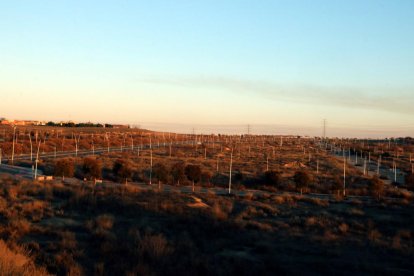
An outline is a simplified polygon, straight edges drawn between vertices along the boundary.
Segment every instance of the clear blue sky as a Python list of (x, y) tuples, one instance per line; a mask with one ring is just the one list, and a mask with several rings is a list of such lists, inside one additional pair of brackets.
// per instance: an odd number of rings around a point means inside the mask
[(320, 129), (322, 119), (327, 118), (333, 135), (360, 136), (381, 136), (414, 135), (414, 1), (339, 1), (334, 0), (318, 1), (166, 1), (0, 1), (0, 116), (22, 119), (65, 120), (136, 123), (144, 126), (153, 123), (181, 124), (191, 127), (205, 124), (224, 125), (263, 124), (287, 125), (301, 129)]

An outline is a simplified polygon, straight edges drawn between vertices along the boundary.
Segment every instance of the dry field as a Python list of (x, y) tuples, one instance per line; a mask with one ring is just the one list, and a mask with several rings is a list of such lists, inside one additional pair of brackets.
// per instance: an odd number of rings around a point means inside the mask
[[(411, 178), (413, 143), (411, 139), (375, 141), (269, 136), (180, 135), (135, 129), (94, 129), (36, 127), (32, 128), (18, 128), (13, 140), (13, 129), (0, 128), (0, 148), (9, 165), (14, 143), (14, 165), (31, 168), (35, 160), (22, 158), (31, 154), (30, 141), (35, 155), (39, 144), (39, 168), (47, 175), (56, 175), (55, 181), (43, 182), (22, 178), (17, 175), (0, 174), (0, 270), (3, 274), (40, 275), (46, 274), (69, 275), (147, 275), (308, 274), (414, 274), (413, 258), (414, 210)], [(376, 177), (374, 170), (366, 174), (349, 160), (369, 158), (374, 166), (381, 159), (382, 170), (386, 171), (395, 166), (406, 176), (403, 184), (385, 180), (386, 176)], [(218, 195), (213, 188), (227, 189), (231, 175), (232, 195)], [(344, 198), (343, 181), (344, 163), (340, 153), (347, 152)], [(62, 157), (55, 157), (46, 153), (73, 151)], [(195, 192), (181, 187), (195, 185)], [(104, 180), (103, 184), (93, 184), (96, 178)], [(95, 153), (100, 147), (105, 151)]]
[(313, 199), (298, 195), (284, 194), (273, 196), (255, 196), (248, 193), (244, 196), (218, 196), (214, 194), (189, 194), (176, 192), (146, 191), (131, 186), (95, 187), (89, 184), (81, 186), (64, 185), (58, 181), (51, 183), (42, 183), (13, 179), (9, 176), (2, 176), (0, 180), (1, 190), (0, 269), (28, 275), (38, 274), (79, 275), (216, 275), (239, 274), (243, 275), (306, 274), (382, 274), (405, 275), (414, 273), (412, 260), (414, 255), (413, 239), (414, 219), (413, 205), (404, 201), (392, 202), (386, 200), (367, 202), (336, 199), (327, 200)]

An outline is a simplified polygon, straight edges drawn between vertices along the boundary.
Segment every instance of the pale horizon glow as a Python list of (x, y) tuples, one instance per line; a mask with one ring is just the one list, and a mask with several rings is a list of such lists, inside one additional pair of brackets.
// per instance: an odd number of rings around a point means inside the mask
[(252, 133), (266, 134), (322, 135), (322, 119), (328, 120), (328, 136), (361, 137), (395, 137), (414, 136), (414, 36), (414, 2), (409, 0), (325, 1), (185, 1), (27, 1), (0, 2), (0, 117), (52, 121), (72, 121), (131, 124), (162, 131), (191, 132), (193, 128), (202, 133), (245, 133), (248, 124), (252, 125)]

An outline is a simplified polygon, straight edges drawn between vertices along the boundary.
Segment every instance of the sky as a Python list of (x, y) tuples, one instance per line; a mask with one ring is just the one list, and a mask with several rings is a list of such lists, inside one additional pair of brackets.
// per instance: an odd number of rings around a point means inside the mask
[(134, 124), (159, 130), (191, 132), (193, 128), (198, 132), (246, 132), (249, 123), (252, 133), (321, 135), (323, 118), (327, 120), (327, 136), (380, 137), (414, 136), (414, 0), (375, 1), (305, 0), (218, 1), (214, 0), (92, 1), (64, 1), (0, 0), (0, 116), (12, 119), (67, 120)]

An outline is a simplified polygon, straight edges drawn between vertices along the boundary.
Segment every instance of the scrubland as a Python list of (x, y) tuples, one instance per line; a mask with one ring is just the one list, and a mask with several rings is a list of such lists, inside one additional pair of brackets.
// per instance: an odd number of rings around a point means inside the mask
[[(42, 134), (41, 129), (22, 130), (16, 143), (16, 156), (30, 151), (29, 139), (42, 141), (40, 152), (53, 152), (55, 148), (63, 150), (90, 150), (86, 153), (63, 158), (41, 157), (38, 166), (46, 175), (55, 175), (55, 180), (48, 182), (30, 180), (14, 175), (0, 174), (0, 270), (2, 274), (35, 275), (253, 275), (296, 274), (300, 275), (341, 274), (413, 274), (414, 196), (410, 154), (413, 150), (413, 141), (393, 142), (332, 139), (325, 141), (319, 138), (256, 136), (175, 135), (132, 130), (125, 131), (97, 132), (93, 129), (78, 133), (50, 128)], [(404, 183), (394, 183), (384, 175), (376, 177), (373, 168), (368, 175), (348, 160), (345, 164), (345, 187), (343, 181), (344, 161), (338, 153), (342, 150), (350, 153), (349, 158), (369, 158), (373, 165), (380, 160), (384, 171), (396, 164), (405, 177)], [(9, 156), (12, 143), (6, 138), (2, 145), (4, 156)], [(34, 161), (16, 159), (15, 165), (31, 167)], [(99, 154), (90, 151), (99, 148), (111, 148)], [(231, 194), (226, 194), (230, 181), (232, 185)], [(95, 179), (103, 179), (103, 183), (95, 184)]]
[(63, 184), (58, 181), (49, 183), (15, 180), (8, 176), (1, 176), (0, 181), (1, 191), (0, 268), (13, 274), (30, 275), (58, 274), (63, 275), (213, 275), (239, 274), (243, 275), (262, 274), (347, 274), (351, 273), (370, 274), (409, 274), (414, 272), (413, 259), (414, 212), (412, 203), (385, 200), (365, 202), (354, 200), (333, 199), (325, 200), (290, 194), (269, 195), (219, 196), (211, 193), (199, 194), (142, 190), (132, 185), (107, 187), (88, 184), (80, 185)]

